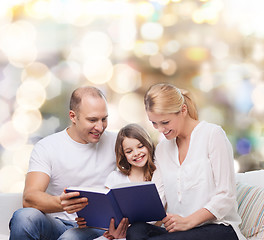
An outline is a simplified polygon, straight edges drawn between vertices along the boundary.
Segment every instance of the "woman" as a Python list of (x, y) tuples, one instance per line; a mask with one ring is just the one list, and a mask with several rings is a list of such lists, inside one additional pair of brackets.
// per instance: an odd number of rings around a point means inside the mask
[(163, 134), (165, 138), (158, 145), (156, 149), (156, 162), (157, 170), (154, 172), (153, 181), (157, 183), (158, 189), (163, 188), (167, 204), (167, 215), (162, 221), (165, 228), (155, 226), (145, 223), (136, 223), (129, 227), (127, 234), (127, 240), (151, 239), (174, 240), (186, 239), (191, 240), (202, 240), (207, 239), (218, 240), (240, 240), (245, 239), (239, 230), (240, 217), (237, 213), (233, 156), (232, 147), (221, 127), (204, 121), (199, 122), (195, 105), (187, 91), (182, 91), (174, 86), (169, 84), (158, 84), (152, 86), (147, 92), (144, 99), (145, 107), (149, 119), (157, 130)]

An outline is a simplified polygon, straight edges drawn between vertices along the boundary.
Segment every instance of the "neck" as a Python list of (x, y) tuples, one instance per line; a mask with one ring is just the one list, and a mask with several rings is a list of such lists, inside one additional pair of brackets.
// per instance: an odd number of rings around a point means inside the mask
[(131, 181), (132, 182), (140, 182), (145, 181), (144, 172), (144, 168), (140, 167), (131, 166), (133, 167), (131, 167), (131, 171), (129, 177), (129, 178)]
[(189, 117), (190, 118), (186, 118), (185, 124), (184, 126), (184, 130), (180, 136), (178, 137), (181, 139), (189, 139), (191, 136), (192, 132), (194, 129), (199, 123), (199, 121), (197, 120), (195, 120)]

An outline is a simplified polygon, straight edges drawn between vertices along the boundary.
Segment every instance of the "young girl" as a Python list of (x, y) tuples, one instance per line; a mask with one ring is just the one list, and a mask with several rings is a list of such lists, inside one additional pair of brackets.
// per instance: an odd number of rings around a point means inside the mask
[[(151, 181), (154, 170), (155, 171), (156, 167), (154, 163), (154, 154), (155, 148), (153, 143), (148, 133), (140, 126), (136, 124), (128, 124), (120, 130), (117, 136), (115, 147), (117, 170), (109, 174), (105, 183), (105, 187), (110, 188), (122, 183), (137, 182), (147, 181)], [(123, 224), (121, 228), (114, 229), (114, 223), (112, 220), (110, 224), (109, 231), (104, 232), (104, 237), (95, 238), (98, 240), (107, 238), (110, 239), (124, 238), (126, 234), (126, 230), (128, 225), (127, 219), (123, 219)], [(76, 218), (77, 222), (80, 228), (86, 227), (86, 223), (83, 218)]]

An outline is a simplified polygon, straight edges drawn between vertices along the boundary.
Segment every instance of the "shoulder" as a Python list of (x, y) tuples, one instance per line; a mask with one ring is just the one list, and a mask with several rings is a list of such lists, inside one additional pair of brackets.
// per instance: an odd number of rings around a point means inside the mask
[(111, 188), (119, 184), (128, 182), (128, 176), (124, 174), (118, 170), (114, 170), (116, 171), (112, 171), (108, 176), (106, 180), (105, 185), (106, 187)]
[(66, 129), (63, 130), (59, 132), (54, 133), (43, 138), (39, 140), (36, 144), (37, 146), (40, 145), (53, 145), (55, 141), (56, 144), (59, 140), (60, 140), (64, 138), (66, 134)]
[(223, 135), (221, 134), (225, 134), (225, 133), (221, 126), (216, 124), (207, 122), (205, 121), (201, 121), (199, 125), (198, 131), (199, 130), (205, 133), (206, 133), (206, 132), (211, 135), (218, 134)]
[(113, 141), (115, 142), (117, 135), (117, 133), (113, 131), (104, 131), (103, 136), (102, 134), (100, 141), (98, 142), (101, 142), (101, 140), (104, 141)]

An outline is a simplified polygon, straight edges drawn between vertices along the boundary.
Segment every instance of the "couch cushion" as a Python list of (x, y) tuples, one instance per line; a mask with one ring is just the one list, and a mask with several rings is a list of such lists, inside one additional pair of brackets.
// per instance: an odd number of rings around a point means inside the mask
[(238, 212), (242, 220), (240, 227), (241, 231), (244, 235), (244, 236), (248, 238), (256, 235), (262, 231), (263, 233), (264, 227), (264, 188), (254, 186), (246, 185), (248, 184), (237, 182), (237, 196), (238, 208)]

